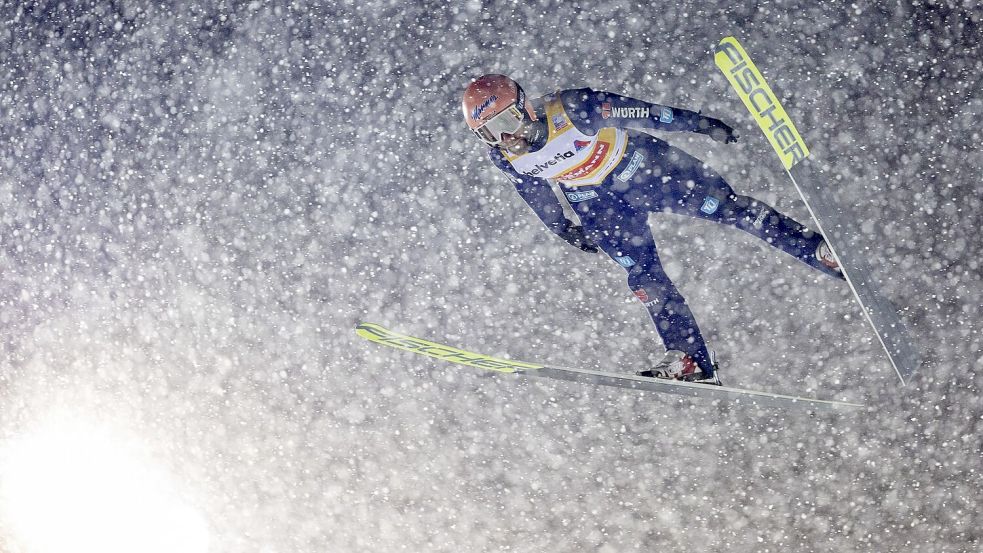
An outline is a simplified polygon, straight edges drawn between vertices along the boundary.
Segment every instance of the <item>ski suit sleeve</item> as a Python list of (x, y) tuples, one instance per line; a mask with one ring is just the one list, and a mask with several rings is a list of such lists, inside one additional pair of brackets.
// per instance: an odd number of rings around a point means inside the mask
[(561, 97), (567, 112), (571, 117), (578, 128), (595, 132), (606, 127), (630, 128), (646, 130), (683, 131), (705, 134), (716, 140), (723, 142), (735, 142), (738, 136), (730, 126), (720, 120), (688, 110), (662, 105), (608, 92), (582, 88), (561, 92)]
[(582, 227), (575, 224), (565, 217), (562, 205), (554, 193), (548, 181), (544, 179), (522, 175), (515, 171), (498, 150), (493, 148), (490, 152), (490, 156), (494, 164), (504, 173), (520, 196), (549, 230), (572, 245), (584, 251), (591, 253), (598, 252), (597, 247), (586, 238)]

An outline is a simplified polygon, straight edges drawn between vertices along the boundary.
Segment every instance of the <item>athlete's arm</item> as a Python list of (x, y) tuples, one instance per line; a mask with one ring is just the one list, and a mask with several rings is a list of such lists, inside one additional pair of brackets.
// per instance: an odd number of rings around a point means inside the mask
[(589, 130), (595, 132), (604, 127), (612, 127), (672, 131), (686, 131), (705, 134), (718, 141), (727, 143), (736, 141), (738, 136), (734, 129), (722, 121), (689, 110), (662, 105), (608, 92), (584, 88), (562, 91), (561, 95), (566, 111), (577, 127), (583, 131)]
[(546, 179), (521, 175), (514, 170), (497, 149), (492, 149), (491, 154), (492, 161), (508, 178), (520, 196), (549, 230), (572, 245), (584, 251), (593, 253), (598, 251), (596, 246), (586, 238), (582, 228), (565, 217), (562, 205)]

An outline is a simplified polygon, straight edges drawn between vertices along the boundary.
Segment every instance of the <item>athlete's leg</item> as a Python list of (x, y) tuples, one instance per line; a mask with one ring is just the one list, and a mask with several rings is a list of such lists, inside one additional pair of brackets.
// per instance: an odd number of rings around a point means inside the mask
[(713, 369), (706, 345), (696, 321), (686, 301), (664, 271), (650, 230), (647, 223), (647, 213), (621, 209), (606, 201), (595, 201), (592, 210), (578, 210), (590, 238), (598, 244), (601, 249), (628, 272), (628, 286), (647, 309), (667, 350), (678, 350), (690, 355), (707, 376), (713, 374)]
[(759, 238), (812, 267), (831, 276), (842, 278), (841, 273), (824, 265), (818, 258), (816, 254), (823, 237), (765, 203), (752, 197), (736, 194), (725, 180), (711, 168), (699, 160), (675, 148), (670, 147), (659, 152), (666, 172), (671, 177), (668, 186), (670, 196), (664, 204), (664, 209), (669, 209), (673, 212), (710, 220), (737, 228)]

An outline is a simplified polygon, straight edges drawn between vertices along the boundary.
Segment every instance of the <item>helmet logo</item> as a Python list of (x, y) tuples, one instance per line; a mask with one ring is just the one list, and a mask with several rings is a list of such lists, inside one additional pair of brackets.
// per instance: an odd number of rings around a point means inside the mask
[(492, 95), (481, 104), (477, 106), (472, 110), (471, 115), (473, 120), (477, 121), (484, 110), (485, 110), (498, 99), (496, 95)]

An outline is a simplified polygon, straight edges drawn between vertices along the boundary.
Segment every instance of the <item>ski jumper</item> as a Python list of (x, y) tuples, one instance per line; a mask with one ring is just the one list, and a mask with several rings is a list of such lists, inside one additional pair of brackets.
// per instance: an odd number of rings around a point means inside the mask
[(818, 270), (837, 278), (842, 276), (822, 264), (814, 255), (823, 237), (754, 198), (736, 194), (721, 176), (706, 164), (662, 140), (631, 129), (706, 132), (708, 122), (698, 113), (586, 88), (560, 91), (533, 101), (538, 119), (545, 119), (549, 131), (544, 143), (534, 145), (535, 150), (517, 156), (497, 147), (490, 148), (490, 159), (505, 173), (521, 197), (552, 232), (570, 241), (573, 223), (564, 216), (562, 206), (550, 187), (550, 181), (558, 182), (565, 197), (582, 222), (586, 236), (628, 272), (628, 286), (647, 309), (666, 348), (689, 354), (706, 374), (714, 373), (707, 347), (689, 306), (663, 269), (647, 219), (650, 212), (676, 213), (729, 225), (757, 237)]

